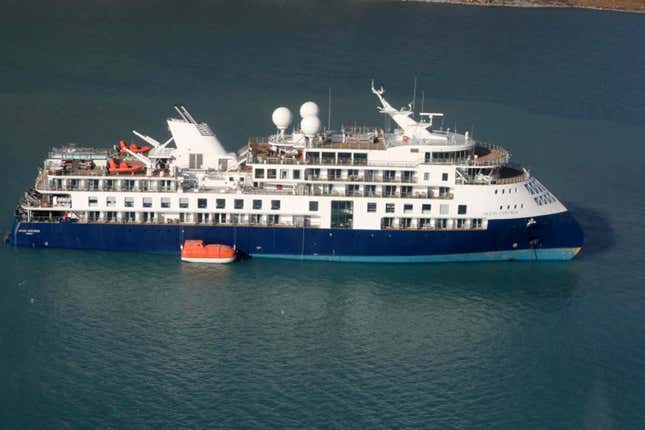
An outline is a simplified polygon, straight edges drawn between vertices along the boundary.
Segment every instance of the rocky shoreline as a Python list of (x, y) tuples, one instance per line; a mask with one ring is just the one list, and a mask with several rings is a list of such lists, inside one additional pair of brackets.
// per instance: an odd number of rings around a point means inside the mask
[(645, 0), (404, 0), (402, 1), (436, 3), (448, 3), (469, 5), (482, 6), (516, 7), (525, 8), (581, 8), (603, 10), (641, 13), (645, 13)]

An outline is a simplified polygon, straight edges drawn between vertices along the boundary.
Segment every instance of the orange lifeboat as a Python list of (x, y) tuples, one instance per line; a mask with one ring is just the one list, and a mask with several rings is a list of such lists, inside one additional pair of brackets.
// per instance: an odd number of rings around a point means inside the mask
[(186, 262), (207, 263), (228, 263), (233, 262), (236, 258), (237, 254), (235, 249), (227, 245), (219, 244), (211, 244), (205, 245), (202, 240), (186, 240), (183, 245), (181, 253), (181, 260)]
[(119, 161), (121, 162), (117, 163), (116, 159), (110, 158), (108, 162), (108, 171), (110, 174), (129, 173), (136, 173), (140, 172), (144, 170), (145, 166), (140, 164), (134, 165), (129, 164), (124, 161)]
[(147, 153), (151, 150), (151, 146), (144, 146), (140, 147), (133, 143), (131, 143), (128, 148), (127, 144), (124, 140), (120, 140), (119, 145), (119, 152), (122, 154), (126, 153), (125, 148), (129, 149), (131, 152), (136, 153), (143, 153), (143, 154)]

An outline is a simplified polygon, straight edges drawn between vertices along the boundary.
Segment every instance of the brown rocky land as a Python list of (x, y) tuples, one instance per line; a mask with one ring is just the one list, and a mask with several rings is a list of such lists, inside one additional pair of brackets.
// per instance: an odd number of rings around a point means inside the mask
[(584, 8), (645, 12), (645, 0), (421, 0), (424, 1), (443, 3), (455, 3), (492, 6), (534, 7), (561, 7)]

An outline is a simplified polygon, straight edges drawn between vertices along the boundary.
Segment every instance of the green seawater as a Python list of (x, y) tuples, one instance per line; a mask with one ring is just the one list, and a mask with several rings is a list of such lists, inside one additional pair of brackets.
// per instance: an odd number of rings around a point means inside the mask
[(645, 152), (645, 15), (579, 10), (516, 9), (373, 1), (100, 1), (22, 2), (7, 0), (0, 7), (0, 69), (1, 227), (8, 232), (14, 208), (50, 147), (70, 142), (109, 147), (135, 129), (163, 139), (173, 103), (184, 102), (198, 120), (207, 121), (230, 151), (240, 148), (249, 137), (272, 131), (271, 110), (283, 104), (295, 110), (306, 99), (316, 100), (326, 115), (328, 89), (332, 87), (332, 124), (384, 124), (368, 85), (371, 78), (384, 82), (395, 107), (409, 103), (415, 75), (418, 82), (417, 103), (423, 89), (425, 110), (446, 112), (445, 127), (474, 131), (476, 138), (505, 146), (571, 209), (585, 230), (587, 245), (572, 262), (414, 265), (373, 265), (251, 260), (223, 267), (185, 266), (172, 256), (0, 247), (0, 428), (548, 428), (643, 428), (645, 424), (645, 202), (642, 192)]

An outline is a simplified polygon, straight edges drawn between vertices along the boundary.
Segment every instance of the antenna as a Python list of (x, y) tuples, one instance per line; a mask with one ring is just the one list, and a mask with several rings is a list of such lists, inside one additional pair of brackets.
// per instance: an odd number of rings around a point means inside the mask
[(416, 98), (417, 82), (417, 78), (415, 75), (414, 80), (413, 95), (412, 108), (413, 113), (415, 109)]
[(329, 87), (328, 92), (328, 118), (327, 129), (330, 130), (331, 128), (330, 124), (331, 122), (331, 111), (332, 95), (332, 91), (331, 87)]
[(422, 89), (422, 97), (421, 108), (421, 112), (424, 112), (424, 103), (425, 93)]

